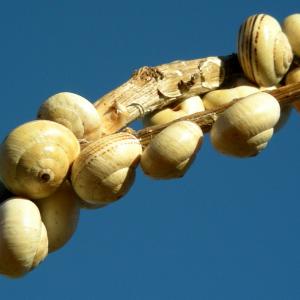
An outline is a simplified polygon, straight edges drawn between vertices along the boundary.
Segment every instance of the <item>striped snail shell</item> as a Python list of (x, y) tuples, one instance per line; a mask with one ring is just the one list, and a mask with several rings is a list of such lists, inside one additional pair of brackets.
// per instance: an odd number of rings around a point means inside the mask
[(7, 188), (16, 195), (25, 197), (31, 199), (37, 199), (46, 197), (53, 193), (60, 185), (67, 175), (70, 165), (79, 154), (80, 150), (79, 142), (71, 131), (65, 127), (57, 123), (46, 120), (39, 120), (26, 123), (16, 128), (9, 134), (1, 145), (0, 150), (0, 176), (2, 181)]
[(79, 216), (80, 210), (78, 201), (78, 197), (75, 193), (70, 183), (66, 180), (53, 194), (46, 198), (40, 199), (36, 201), (36, 204), (39, 208), (42, 220), (46, 228), (48, 235), (49, 253), (57, 250), (63, 247), (70, 239), (73, 235), (77, 227)]
[(292, 14), (284, 19), (282, 26), (283, 30), (287, 36), (290, 43), (293, 51), (295, 55), (299, 57), (300, 55), (300, 14)]
[(8, 199), (0, 205), (0, 273), (10, 277), (19, 277), (24, 275), (36, 267), (48, 255), (48, 243), (47, 232), (41, 218), (40, 213), (36, 205), (31, 201), (26, 199), (14, 197)]
[(141, 167), (145, 174), (151, 177), (159, 179), (169, 179), (182, 177), (188, 169), (202, 143), (203, 137), (203, 133), (200, 127), (195, 123), (188, 121), (179, 121), (174, 123), (173, 123), (164, 129), (154, 137), (144, 151), (141, 158)]
[(74, 189), (81, 199), (92, 204), (107, 204), (116, 200), (123, 196), (130, 188), (134, 182), (135, 174), (135, 169), (140, 159), (142, 151), (142, 147), (138, 139), (132, 135), (126, 132), (121, 132), (115, 134), (109, 135), (89, 144), (86, 148), (83, 149), (78, 157), (74, 162), (72, 168), (71, 178)]
[(292, 62), (293, 56), (292, 49), (286, 36), (283, 32), (277, 20), (270, 16), (265, 14), (257, 14), (247, 18), (240, 28), (238, 39), (238, 58), (245, 75), (251, 80), (255, 82), (260, 86), (269, 86), (276, 85), (284, 76), (287, 72)]
[(266, 147), (273, 134), (273, 128), (278, 122), (280, 115), (280, 105), (274, 97), (264, 92), (260, 92), (248, 96), (235, 103), (223, 112), (214, 123), (210, 132), (211, 141), (216, 150), (224, 154), (240, 157), (244, 157), (255, 156)]
[(38, 118), (53, 121), (61, 124), (65, 126), (72, 131), (79, 140), (85, 139), (90, 140), (94, 139), (100, 136), (100, 123), (101, 125), (100, 117), (96, 109), (91, 102), (80, 96), (76, 94), (68, 92), (62, 92), (52, 96), (45, 101), (41, 106), (38, 113)]
[(150, 126), (163, 124), (167, 123), (184, 116), (199, 112), (204, 111), (204, 108), (202, 100), (199, 96), (194, 96), (186, 99), (177, 101), (170, 106), (154, 112), (146, 116), (143, 121), (145, 126)]

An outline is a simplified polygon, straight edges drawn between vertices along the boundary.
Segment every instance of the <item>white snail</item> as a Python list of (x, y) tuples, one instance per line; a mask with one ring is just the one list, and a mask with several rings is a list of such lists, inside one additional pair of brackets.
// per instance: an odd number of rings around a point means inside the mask
[(247, 157), (256, 155), (267, 146), (267, 144), (273, 134), (273, 128), (279, 120), (280, 114), (280, 107), (276, 99), (272, 96), (264, 92), (260, 92), (248, 96), (235, 103), (220, 115), (212, 127), (210, 134), (212, 144), (218, 151), (224, 154), (240, 157)]
[(8, 199), (0, 205), (0, 273), (10, 277), (19, 277), (24, 275), (36, 267), (48, 255), (48, 241), (46, 229), (41, 219), (40, 213), (36, 205), (30, 200), (15, 197)]
[(146, 116), (143, 123), (147, 126), (158, 125), (167, 123), (184, 116), (199, 112), (204, 111), (204, 106), (202, 101), (199, 96), (195, 96), (182, 100), (177, 101), (170, 106), (162, 109), (156, 112), (151, 113), (151, 114)]
[(73, 190), (71, 184), (66, 180), (56, 191), (55, 193), (46, 198), (37, 200), (36, 203), (40, 211), (42, 220), (47, 230), (48, 235), (49, 249), (49, 253), (57, 250), (64, 246), (70, 239), (76, 230), (79, 218), (79, 214), (80, 210), (78, 201), (78, 197)]
[(83, 150), (75, 161), (72, 168), (71, 178), (74, 189), (81, 199), (92, 204), (107, 204), (120, 198), (126, 193), (134, 182), (135, 174), (135, 169), (140, 159), (142, 148), (138, 139), (132, 135), (126, 132), (121, 132), (104, 137), (90, 144)]
[(195, 123), (188, 121), (179, 121), (172, 124), (164, 129), (154, 137), (144, 151), (141, 158), (141, 167), (145, 174), (154, 178), (161, 179), (166, 179), (182, 177), (190, 166), (194, 158), (197, 151), (201, 146), (203, 138), (203, 133), (200, 127)]
[(203, 103), (205, 107), (205, 109), (210, 110), (215, 109), (232, 101), (236, 99), (242, 98), (259, 91), (259, 89), (253, 86), (246, 86), (242, 85), (234, 88), (226, 89), (222, 89), (211, 91), (204, 95), (203, 99)]
[(80, 150), (79, 142), (71, 131), (65, 127), (55, 122), (44, 120), (39, 120), (26, 123), (13, 130), (6, 138), (1, 145), (0, 152), (0, 177), (6, 187), (16, 195), (32, 199), (44, 198), (52, 194), (64, 180), (68, 172), (70, 165), (79, 154)]
[(292, 14), (284, 19), (282, 26), (283, 30), (287, 36), (292, 48), (295, 55), (300, 56), (300, 14)]
[(72, 131), (79, 140), (83, 139), (90, 140), (95, 139), (100, 136), (100, 127), (101, 123), (99, 114), (93, 104), (84, 98), (76, 94), (68, 92), (62, 92), (52, 96), (43, 103), (40, 108), (38, 114), (38, 118), (57, 122), (65, 126)]
[(245, 75), (251, 80), (255, 82), (260, 86), (269, 86), (276, 85), (284, 76), (287, 72), (291, 64), (293, 57), (292, 49), (286, 36), (283, 32), (277, 20), (270, 16), (265, 14), (259, 14), (248, 17), (247, 19), (242, 25), (239, 32), (238, 43), (238, 58)]

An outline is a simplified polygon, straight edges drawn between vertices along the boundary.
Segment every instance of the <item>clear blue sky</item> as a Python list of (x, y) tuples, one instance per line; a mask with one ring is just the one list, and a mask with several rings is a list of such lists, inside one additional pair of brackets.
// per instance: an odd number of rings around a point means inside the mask
[[(123, 300), (256, 299), (289, 300), (300, 299), (300, 200), (299, 196), (300, 160), (300, 115), (294, 111), (287, 125), (272, 140), (268, 148), (258, 157), (243, 160), (222, 156), (213, 150), (207, 137), (195, 163), (183, 179), (170, 181), (156, 181), (146, 178), (139, 169), (136, 181), (129, 194), (118, 202), (102, 210), (82, 211), (78, 229), (72, 240), (61, 250), (50, 255), (40, 267), (22, 279), (14, 280), (0, 277), (0, 299), (88, 299)], [(300, 11), (299, 1), (198, 1), (157, 0), (147, 1), (29, 1), (3, 1), (0, 11), (0, 61), (1, 115), (0, 137), (4, 137), (15, 126), (35, 118), (36, 112), (42, 101), (57, 92), (68, 91), (77, 93), (93, 101), (125, 81), (136, 68), (145, 65), (155, 65), (178, 59), (189, 59), (235, 52), (236, 37), (240, 23), (249, 15), (262, 12), (270, 14), (281, 20), (287, 15)]]

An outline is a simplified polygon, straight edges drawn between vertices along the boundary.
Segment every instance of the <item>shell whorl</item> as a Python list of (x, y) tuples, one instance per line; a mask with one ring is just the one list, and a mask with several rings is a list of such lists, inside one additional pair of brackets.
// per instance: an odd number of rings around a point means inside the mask
[(247, 19), (240, 28), (238, 40), (238, 58), (245, 74), (249, 79), (255, 82), (260, 86), (269, 86), (276, 85), (281, 80), (288, 70), (292, 62), (293, 56), (292, 50), (286, 35), (283, 33), (279, 23), (271, 16), (264, 14), (258, 14), (248, 17)]
[(44, 120), (39, 120), (26, 123), (16, 128), (9, 134), (1, 145), (0, 150), (0, 177), (6, 187), (12, 192), (17, 195), (32, 199), (37, 199), (46, 197), (55, 191), (65, 178), (68, 172), (70, 165), (79, 154), (80, 150), (79, 142), (71, 131), (65, 127), (55, 122)]

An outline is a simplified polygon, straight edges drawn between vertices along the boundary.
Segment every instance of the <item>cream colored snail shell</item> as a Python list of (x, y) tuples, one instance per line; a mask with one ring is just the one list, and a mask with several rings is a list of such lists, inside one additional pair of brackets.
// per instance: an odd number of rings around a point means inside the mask
[(74, 189), (81, 199), (89, 203), (96, 204), (107, 204), (116, 200), (123, 196), (129, 189), (134, 182), (135, 174), (135, 169), (140, 159), (142, 148), (138, 139), (132, 135), (126, 132), (122, 132), (106, 136), (90, 144), (84, 148), (78, 157), (74, 162), (72, 169), (71, 178)]
[(46, 229), (41, 219), (40, 213), (36, 205), (30, 200), (15, 197), (8, 199), (0, 205), (0, 273), (10, 277), (19, 277), (24, 275), (36, 267), (48, 255), (48, 241)]
[(206, 110), (212, 110), (217, 108), (228, 103), (229, 103), (235, 99), (237, 99), (242, 98), (254, 93), (256, 93), (260, 90), (258, 88), (251, 86), (238, 86), (238, 87), (227, 89), (222, 89), (211, 91), (204, 95), (203, 99), (203, 103), (204, 105)]
[(146, 116), (143, 121), (145, 126), (150, 126), (163, 124), (167, 123), (184, 116), (199, 112), (204, 111), (204, 108), (202, 100), (199, 96), (194, 96), (186, 99), (177, 101), (170, 106), (154, 112)]
[(245, 75), (251, 80), (255, 82), (260, 86), (269, 86), (276, 85), (284, 76), (287, 72), (292, 62), (293, 54), (291, 47), (287, 38), (276, 19), (266, 14), (257, 14), (247, 18), (240, 28), (238, 40), (238, 58)]
[(38, 114), (38, 118), (53, 121), (61, 124), (65, 126), (72, 131), (79, 140), (83, 139), (90, 140), (94, 139), (100, 136), (100, 127), (101, 123), (99, 114), (93, 104), (84, 98), (76, 94), (68, 92), (62, 92), (52, 96), (43, 103), (40, 108)]
[(210, 132), (211, 141), (216, 150), (224, 154), (240, 157), (247, 157), (256, 155), (267, 146), (267, 144), (273, 134), (273, 128), (279, 120), (280, 114), (280, 107), (276, 99), (268, 93), (260, 92), (248, 96), (235, 103), (217, 118), (216, 122), (214, 123)]
[[(300, 81), (300, 67), (296, 67), (296, 68), (288, 72), (287, 76), (286, 74), (285, 83), (288, 84), (299, 83)], [(293, 105), (298, 112), (300, 112), (300, 97), (298, 100), (294, 101), (292, 105)]]
[(46, 228), (48, 235), (49, 253), (57, 250), (64, 246), (70, 239), (73, 235), (77, 227), (79, 216), (80, 211), (79, 204), (77, 199), (78, 197), (75, 193), (69, 181), (65, 181), (56, 191), (55, 193), (46, 198), (37, 200), (36, 204), (39, 208), (42, 220)]
[(1, 145), (0, 150), (0, 176), (2, 181), (7, 188), (16, 195), (32, 199), (37, 199), (46, 197), (53, 193), (64, 180), (68, 172), (70, 165), (79, 154), (80, 150), (79, 142), (71, 131), (65, 127), (57, 123), (46, 120), (38, 120), (23, 124), (12, 131), (8, 135)]
[(201, 146), (203, 138), (203, 133), (200, 127), (195, 123), (188, 121), (179, 121), (172, 124), (164, 129), (154, 137), (144, 151), (141, 158), (141, 167), (145, 174), (151, 177), (159, 179), (165, 179), (178, 178), (183, 176), (191, 164), (197, 151)]
[(287, 36), (292, 48), (295, 55), (300, 56), (300, 14), (292, 14), (284, 19), (282, 26), (283, 30)]

